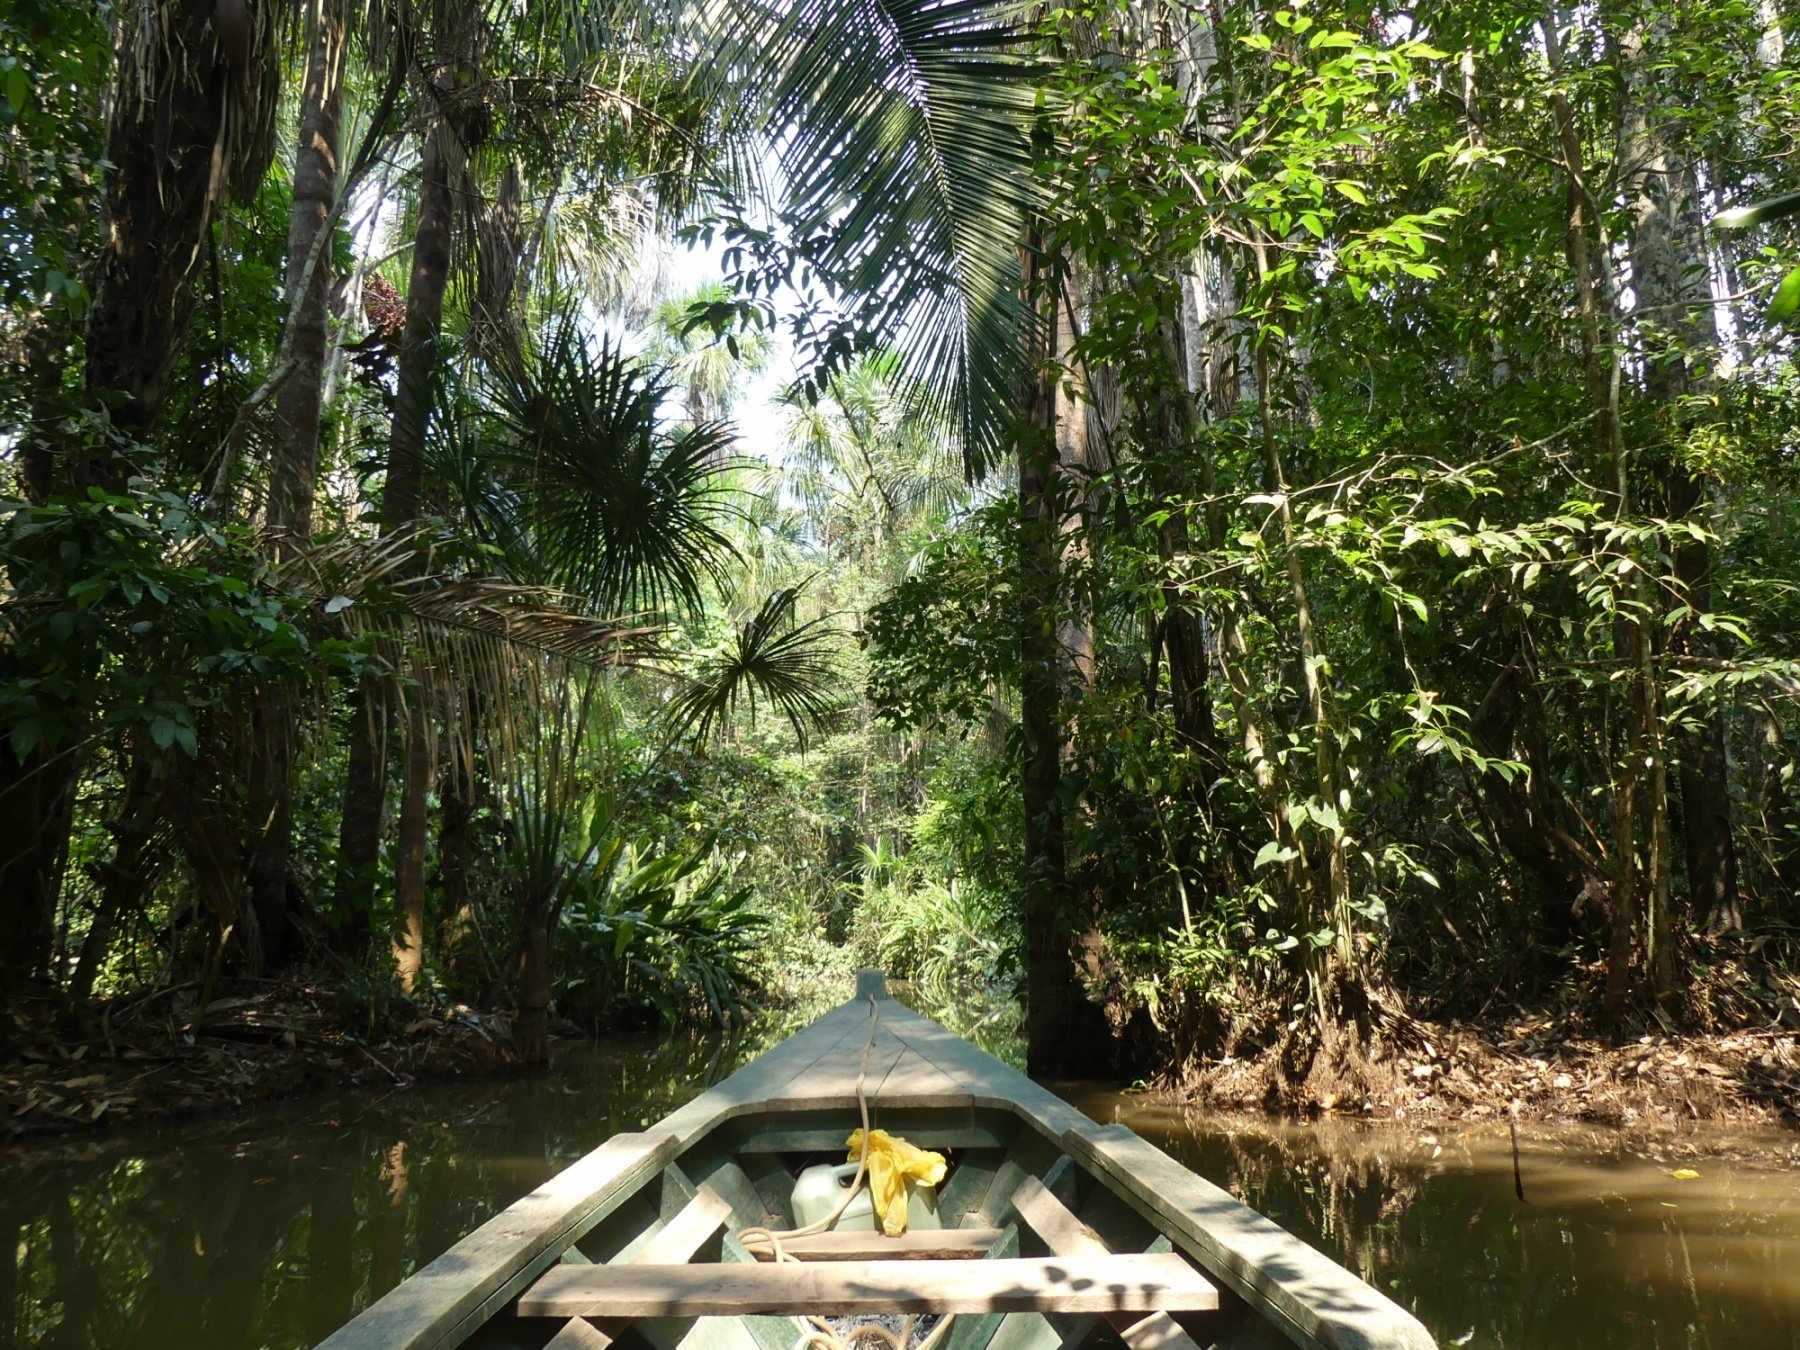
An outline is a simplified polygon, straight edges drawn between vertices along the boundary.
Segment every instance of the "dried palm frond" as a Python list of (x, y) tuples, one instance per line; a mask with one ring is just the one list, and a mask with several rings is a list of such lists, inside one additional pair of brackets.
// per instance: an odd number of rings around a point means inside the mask
[(505, 580), (474, 578), (411, 590), (405, 600), (410, 611), (421, 620), (478, 633), (588, 666), (613, 667), (644, 664), (663, 655), (659, 642), (662, 628), (582, 613), (578, 598), (548, 588), (524, 586)]

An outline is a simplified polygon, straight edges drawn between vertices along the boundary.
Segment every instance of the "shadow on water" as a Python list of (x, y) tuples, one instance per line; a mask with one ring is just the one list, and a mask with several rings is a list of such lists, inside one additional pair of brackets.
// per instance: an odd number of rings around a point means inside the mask
[[(309, 1346), (459, 1237), (609, 1136), (655, 1121), (792, 1027), (770, 1026), (731, 1042), (643, 1037), (561, 1046), (557, 1073), (528, 1080), (466, 1081), (382, 1094), (343, 1094), (249, 1117), (12, 1156), (0, 1194), (0, 1347), (274, 1350)], [(1800, 1347), (1800, 1196), (1791, 1137), (1769, 1144), (1790, 1159), (1788, 1170), (1714, 1160), (1660, 1161), (1630, 1154), (1599, 1132), (1539, 1133), (1526, 1142), (1523, 1165), (1529, 1204), (1516, 1202), (1505, 1134), (1442, 1135), (1340, 1122), (1311, 1127), (1197, 1115), (1144, 1098), (1077, 1092), (1077, 1103), (1101, 1119), (1120, 1119), (1412, 1306), (1447, 1346)], [(1683, 1166), (1701, 1173), (1694, 1181), (1670, 1177)]]

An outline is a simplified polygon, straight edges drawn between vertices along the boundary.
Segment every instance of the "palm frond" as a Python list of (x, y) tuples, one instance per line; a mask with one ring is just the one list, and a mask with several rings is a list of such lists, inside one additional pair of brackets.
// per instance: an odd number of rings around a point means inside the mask
[(702, 662), (693, 680), (671, 700), (666, 713), (680, 733), (707, 739), (730, 719), (741, 702), (749, 707), (753, 716), (759, 699), (766, 699), (791, 725), (804, 752), (810, 730), (823, 724), (834, 708), (828, 692), (835, 675), (832, 655), (837, 636), (824, 615), (799, 625), (794, 611), (802, 588), (793, 586), (770, 595), (748, 621), (738, 627), (730, 644), (722, 652)]
[(570, 315), (555, 323), (542, 350), (513, 371), (496, 376), (491, 407), (507, 438), (496, 457), (511, 469), (543, 581), (586, 598), (597, 612), (612, 615), (677, 605), (698, 609), (708, 585), (723, 585), (735, 552), (725, 528), (738, 510), (720, 470), (732, 463), (733, 431), (723, 422), (707, 422), (671, 432), (662, 425), (662, 409), (673, 388), (664, 368), (633, 362), (609, 342), (591, 344)]
[(581, 597), (495, 579), (464, 579), (413, 591), (407, 598), (407, 607), (419, 619), (496, 638), (587, 666), (616, 666), (646, 664), (663, 654), (658, 642), (662, 629), (581, 612)]
[(993, 464), (1015, 422), (1021, 362), (1035, 319), (1020, 295), (1018, 251), (1029, 219), (1044, 203), (1031, 152), (1038, 94), (1037, 71), (1012, 7), (989, 0), (802, 0), (790, 5), (728, 0), (722, 11), (734, 70), (770, 73), (760, 81), (787, 193), (782, 217), (797, 257), (845, 298), (848, 309), (811, 337), (825, 379), (871, 340), (904, 349), (906, 379), (953, 418), (971, 477)]

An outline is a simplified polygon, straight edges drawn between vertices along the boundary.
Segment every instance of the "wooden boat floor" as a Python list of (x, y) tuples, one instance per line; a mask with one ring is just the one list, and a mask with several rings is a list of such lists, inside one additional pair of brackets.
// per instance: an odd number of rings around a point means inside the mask
[(1087, 1313), (1213, 1310), (1219, 1305), (1218, 1290), (1176, 1253), (1163, 1254), (936, 1261), (925, 1267), (914, 1262), (874, 1261), (657, 1265), (559, 1266), (544, 1274), (517, 1303), (519, 1316), (631, 1318), (729, 1316), (760, 1314), (954, 1314), (1008, 1312)]

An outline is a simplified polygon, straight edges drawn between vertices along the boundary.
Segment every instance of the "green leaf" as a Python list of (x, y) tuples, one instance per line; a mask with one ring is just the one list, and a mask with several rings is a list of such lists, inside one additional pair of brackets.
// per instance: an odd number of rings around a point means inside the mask
[(26, 718), (16, 721), (11, 729), (10, 740), (14, 755), (21, 761), (43, 740), (44, 724), (39, 718)]
[(1781, 219), (1800, 211), (1800, 192), (1794, 192), (1748, 206), (1727, 210), (1716, 215), (1711, 222), (1714, 227), (1721, 229), (1740, 229)]
[(1795, 268), (1786, 275), (1776, 290), (1766, 312), (1766, 317), (1770, 323), (1780, 323), (1786, 321), (1800, 309), (1800, 268)]
[(1258, 870), (1272, 863), (1289, 861), (1298, 854), (1292, 847), (1282, 845), (1277, 841), (1270, 841), (1259, 850), (1253, 862), (1253, 870)]

